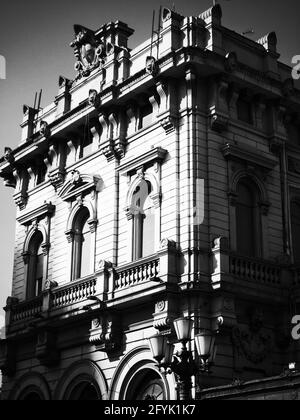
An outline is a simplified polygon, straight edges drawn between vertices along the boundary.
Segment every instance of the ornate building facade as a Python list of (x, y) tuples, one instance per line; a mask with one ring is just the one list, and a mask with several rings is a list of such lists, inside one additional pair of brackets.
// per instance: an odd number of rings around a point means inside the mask
[[(297, 311), (300, 293), (300, 168), (300, 91), (295, 88), (290, 68), (280, 62), (275, 33), (270, 33), (256, 42), (222, 26), (222, 11), (219, 4), (196, 17), (185, 17), (168, 9), (163, 9), (162, 26), (157, 36), (132, 50), (127, 45), (133, 30), (120, 21), (103, 25), (97, 32), (76, 24), (72, 44), (76, 59), (74, 81), (61, 76), (55, 101), (42, 110), (24, 106), (21, 142), (16, 149), (7, 148), (0, 162), (0, 175), (7, 186), (13, 188), (17, 212), (16, 239), (12, 296), (8, 298), (6, 309), (6, 339), (0, 341), (0, 367), (4, 375), (2, 399), (63, 399), (67, 400), (102, 399), (120, 400), (159, 399), (177, 399), (176, 376), (161, 374), (150, 350), (148, 338), (159, 332), (175, 342), (173, 320), (182, 316), (194, 319), (192, 337), (204, 328), (216, 334), (216, 355), (211, 374), (200, 373), (193, 376), (193, 397), (225, 396), (224, 391), (200, 391), (232, 384), (232, 388), (252, 379), (261, 383), (269, 377), (280, 375), (289, 362), (299, 362), (299, 345), (290, 339), (291, 318)], [(192, 339), (187, 346), (198, 362), (195, 344)]]

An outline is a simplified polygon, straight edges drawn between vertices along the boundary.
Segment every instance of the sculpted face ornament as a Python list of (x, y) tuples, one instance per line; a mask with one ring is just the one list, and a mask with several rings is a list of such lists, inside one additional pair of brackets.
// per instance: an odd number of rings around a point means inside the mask
[(8, 163), (13, 164), (15, 159), (14, 158), (12, 149), (8, 147), (6, 147), (4, 151), (4, 157), (5, 161), (10, 162)]
[(47, 138), (48, 137), (50, 136), (50, 130), (47, 122), (45, 121), (41, 121), (40, 124), (40, 135)]
[(75, 34), (75, 38), (70, 45), (74, 50), (74, 54), (77, 60), (75, 64), (75, 69), (78, 74), (76, 80), (80, 79), (80, 78), (89, 76), (91, 72), (102, 64), (103, 64), (103, 61), (105, 53), (104, 45), (96, 39), (93, 31), (84, 27), (79, 25), (74, 25)]
[(79, 171), (75, 170), (73, 172), (72, 170), (71, 177), (71, 181), (73, 185), (77, 186), (82, 181), (81, 176)]
[(225, 69), (229, 72), (233, 72), (237, 69), (238, 65), (238, 63), (237, 56), (235, 52), (231, 52), (226, 55), (225, 64)]
[(100, 105), (100, 101), (98, 93), (96, 90), (93, 89), (89, 91), (89, 97), (88, 101), (90, 105), (95, 106), (93, 107), (98, 108)]
[(158, 72), (158, 68), (157, 63), (154, 57), (152, 56), (148, 56), (146, 59), (146, 69), (147, 73), (151, 74), (152, 76), (156, 76)]

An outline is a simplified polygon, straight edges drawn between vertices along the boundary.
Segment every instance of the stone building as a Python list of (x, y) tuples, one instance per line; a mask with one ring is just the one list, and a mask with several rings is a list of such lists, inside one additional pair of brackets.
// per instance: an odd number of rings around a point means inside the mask
[[(113, 399), (177, 399), (176, 376), (161, 374), (150, 350), (148, 338), (158, 333), (167, 336), (170, 342), (176, 342), (173, 320), (183, 316), (195, 320), (191, 337), (204, 329), (216, 334), (216, 352), (211, 374), (198, 372), (192, 377), (194, 398), (223, 397), (244, 382), (266, 386), (276, 380), (267, 378), (280, 375), (289, 363), (299, 361), (299, 343), (291, 340), (291, 318), (297, 312), (300, 295), (300, 183), (300, 93), (291, 77), (291, 68), (280, 62), (275, 33), (270, 33), (256, 42), (222, 26), (222, 8), (218, 5), (194, 17), (187, 17), (163, 8), (161, 28), (151, 39), (131, 51), (127, 41), (134, 31), (121, 21), (106, 24), (96, 31), (76, 25), (74, 42), (76, 80), (59, 77), (58, 92), (53, 103), (41, 110), (24, 105), (21, 142), (13, 151), (9, 146), (0, 162), (0, 175), (8, 187), (12, 187), (17, 208), (16, 240), (12, 294), (6, 305), (6, 339), (0, 342), (0, 366), (4, 375), (2, 399)], [(193, 339), (187, 345), (200, 365)]]

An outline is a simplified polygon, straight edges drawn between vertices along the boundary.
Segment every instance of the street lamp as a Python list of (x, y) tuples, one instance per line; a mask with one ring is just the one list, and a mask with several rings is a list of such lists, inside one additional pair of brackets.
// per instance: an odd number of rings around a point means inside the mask
[(215, 357), (215, 336), (210, 330), (202, 330), (195, 337), (195, 345), (202, 364), (198, 367), (191, 352), (187, 349), (187, 342), (191, 340), (193, 325), (193, 318), (177, 318), (173, 323), (178, 342), (182, 343), (182, 349), (174, 355), (174, 345), (168, 342), (168, 337), (165, 335), (157, 335), (149, 338), (149, 344), (153, 357), (158, 363), (159, 369), (167, 373), (174, 373), (176, 378), (180, 400), (186, 400), (191, 399), (191, 395), (192, 385), (191, 378), (199, 372), (208, 372), (210, 361)]
[(214, 354), (216, 349), (215, 344), (215, 336), (211, 331), (207, 330), (202, 330), (199, 334), (195, 335), (195, 342), (197, 350), (199, 356), (202, 361), (202, 364), (201, 368), (204, 372), (209, 370), (209, 359), (213, 356), (214, 359), (215, 354)]

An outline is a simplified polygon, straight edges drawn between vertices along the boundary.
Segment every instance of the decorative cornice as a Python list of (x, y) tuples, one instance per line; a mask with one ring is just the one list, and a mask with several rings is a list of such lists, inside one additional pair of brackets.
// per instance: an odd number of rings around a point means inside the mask
[(155, 162), (163, 162), (168, 152), (164, 149), (160, 147), (156, 148), (152, 149), (148, 152), (133, 159), (119, 166), (117, 170), (118, 170), (121, 175), (126, 175), (131, 172), (135, 171), (138, 168), (143, 166), (144, 165), (149, 164)]
[(52, 216), (55, 210), (55, 206), (50, 202), (49, 203), (45, 202), (44, 204), (37, 208), (17, 218), (17, 220), (21, 225), (25, 225), (31, 223), (33, 220), (45, 217), (46, 216)]
[(228, 143), (222, 148), (222, 152), (225, 158), (231, 160), (229, 159), (235, 160), (244, 161), (252, 165), (261, 167), (265, 170), (270, 171), (276, 166), (278, 162), (275, 158), (268, 157), (264, 154), (262, 152), (258, 152), (256, 149), (248, 147), (244, 148)]

